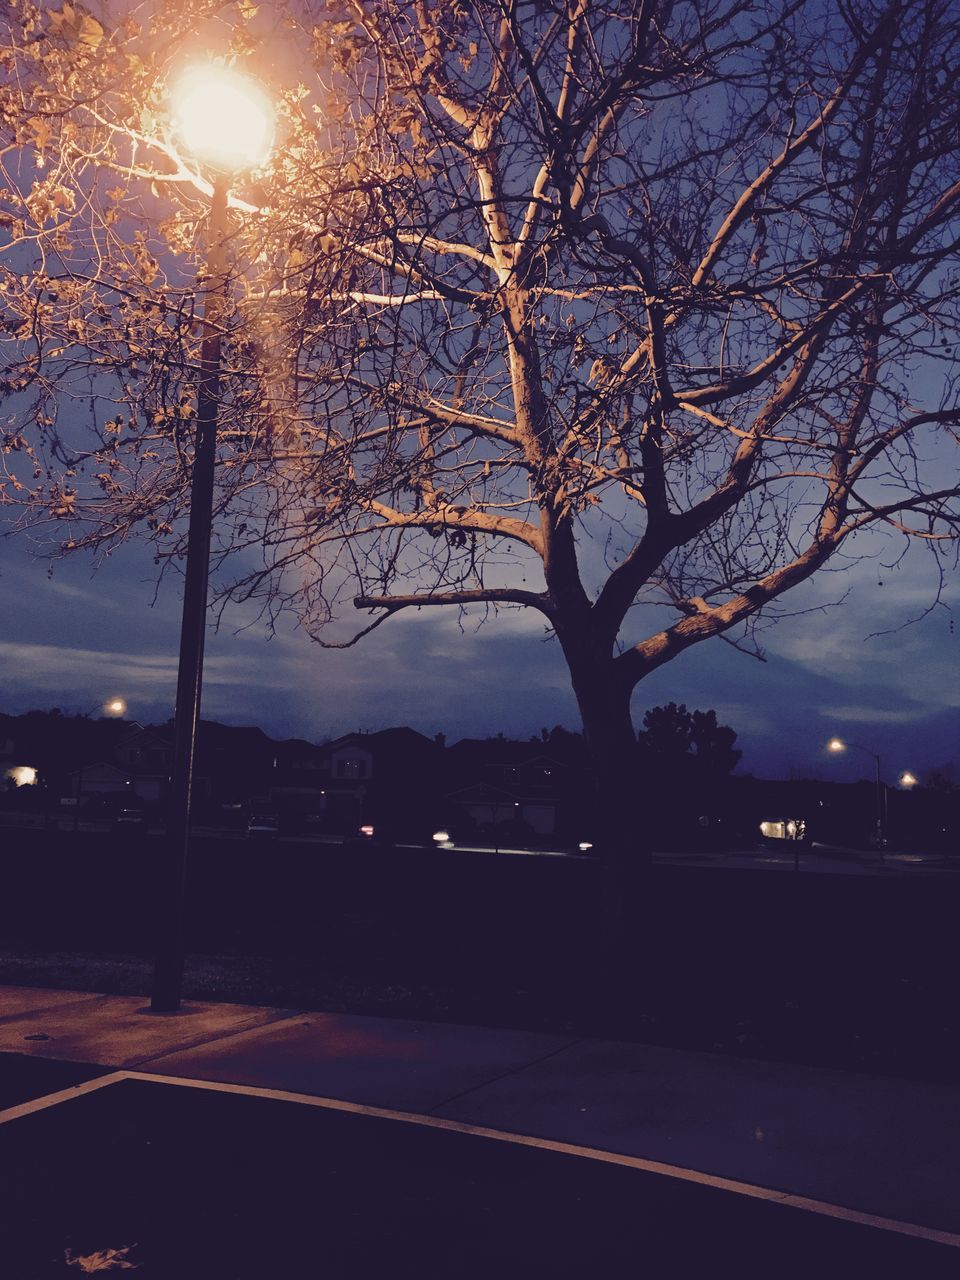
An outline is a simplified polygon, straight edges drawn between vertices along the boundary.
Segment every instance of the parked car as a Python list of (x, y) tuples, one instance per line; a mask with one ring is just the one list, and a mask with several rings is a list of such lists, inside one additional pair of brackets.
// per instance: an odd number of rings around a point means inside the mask
[(115, 831), (137, 831), (144, 832), (147, 828), (147, 820), (143, 809), (135, 807), (121, 807), (113, 818), (113, 827)]
[(247, 828), (247, 836), (258, 837), (276, 837), (279, 833), (279, 820), (277, 816), (272, 814), (254, 814), (248, 819)]

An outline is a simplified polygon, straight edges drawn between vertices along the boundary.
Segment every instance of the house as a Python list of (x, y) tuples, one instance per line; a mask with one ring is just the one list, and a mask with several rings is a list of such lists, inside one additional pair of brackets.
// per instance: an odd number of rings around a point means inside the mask
[(248, 726), (229, 726), (213, 721), (203, 720), (198, 727), (194, 787), (194, 799), (201, 804), (207, 803), (215, 810), (222, 810), (224, 806), (261, 806), (269, 804), (274, 771), (275, 744), (260, 728)]
[(273, 743), (274, 750), (270, 783), (270, 801), (273, 808), (289, 816), (316, 817), (326, 811), (329, 780), (329, 761), (325, 749), (301, 739), (292, 739)]
[(129, 726), (114, 748), (112, 759), (116, 766), (130, 778), (132, 792), (147, 805), (156, 805), (166, 800), (173, 759), (173, 747), (172, 736), (152, 727), (147, 728), (135, 723)]
[[(477, 783), (448, 794), (447, 800), (453, 816), (455, 830), (482, 832), (501, 827), (519, 827), (521, 823), (529, 825), (532, 833), (536, 830), (528, 821), (524, 807), (514, 792), (481, 783)], [(552, 828), (536, 834), (551, 834)]]
[(92, 797), (122, 799), (135, 794), (132, 776), (109, 761), (92, 761), (71, 772), (69, 776), (69, 794), (77, 800), (81, 806)]
[(75, 782), (72, 775), (81, 763), (86, 764), (99, 761), (112, 762), (114, 747), (119, 738), (130, 726), (112, 719), (91, 719), (85, 716), (67, 716), (58, 711), (46, 712), (32, 711), (19, 716), (0, 716), (0, 775), (9, 768), (28, 766), (36, 770), (45, 796), (71, 795)]
[[(501, 738), (482, 740), (464, 739), (448, 750), (447, 775), (450, 785), (446, 798), (454, 812), (453, 822), (457, 825), (457, 814), (465, 827), (484, 834), (495, 828), (513, 828), (517, 838), (558, 841), (581, 838), (585, 800), (585, 776), (579, 756), (579, 738), (571, 750), (551, 751), (550, 744), (541, 740), (517, 742)], [(576, 735), (568, 735), (572, 743)]]
[(355, 829), (364, 824), (387, 824), (397, 834), (422, 834), (422, 828), (438, 821), (442, 792), (440, 762), (443, 752), (440, 744), (407, 727), (395, 727), (373, 732), (347, 734), (327, 744), (324, 750), (326, 761), (326, 809), (332, 825), (345, 830)]

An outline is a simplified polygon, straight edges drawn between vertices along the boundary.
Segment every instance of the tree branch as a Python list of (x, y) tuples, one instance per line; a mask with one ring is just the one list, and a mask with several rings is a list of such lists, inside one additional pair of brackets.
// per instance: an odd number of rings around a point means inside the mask
[(354, 607), (358, 609), (384, 609), (386, 617), (404, 609), (431, 606), (455, 605), (462, 606), (481, 603), (504, 604), (514, 604), (537, 609), (550, 619), (554, 618), (554, 607), (548, 593), (536, 593), (512, 588), (479, 588), (423, 594), (372, 596), (359, 596), (354, 599)]

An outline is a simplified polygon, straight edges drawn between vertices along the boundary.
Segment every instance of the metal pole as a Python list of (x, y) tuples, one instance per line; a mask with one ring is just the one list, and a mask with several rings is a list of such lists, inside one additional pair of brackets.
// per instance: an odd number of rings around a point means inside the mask
[(874, 754), (876, 775), (877, 819), (876, 823), (878, 847), (882, 859), (885, 835), (883, 812), (883, 784), (881, 779), (880, 758), (878, 754)]
[(183, 963), (187, 874), (195, 745), (200, 709), (215, 468), (217, 418), (220, 384), (220, 323), (226, 297), (227, 279), (225, 249), (228, 184), (225, 178), (215, 180), (208, 223), (206, 281), (203, 318), (205, 325), (197, 390), (197, 420), (191, 490), (175, 716), (173, 766), (169, 799), (168, 860), (163, 868), (158, 941), (151, 1006), (151, 1012), (175, 1012), (180, 1009)]

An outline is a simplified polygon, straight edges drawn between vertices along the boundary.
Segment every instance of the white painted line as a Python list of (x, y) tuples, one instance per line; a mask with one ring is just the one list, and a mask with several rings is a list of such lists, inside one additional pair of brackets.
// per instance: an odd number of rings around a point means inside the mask
[(75, 1098), (98, 1090), (126, 1078), (127, 1073), (113, 1072), (18, 1105), (0, 1112), (0, 1124), (6, 1123), (39, 1112)]
[(889, 1231), (960, 1249), (960, 1234), (953, 1233), (884, 1217), (838, 1205), (638, 1157), (510, 1132), (486, 1128), (430, 1115), (403, 1112), (340, 1100), (262, 1087), (175, 1077), (136, 1071), (120, 1071), (108, 1078), (109, 1083), (128, 1079), (287, 1102), (385, 1119), (491, 1139), (631, 1168), (786, 1206), (881, 1230)]

